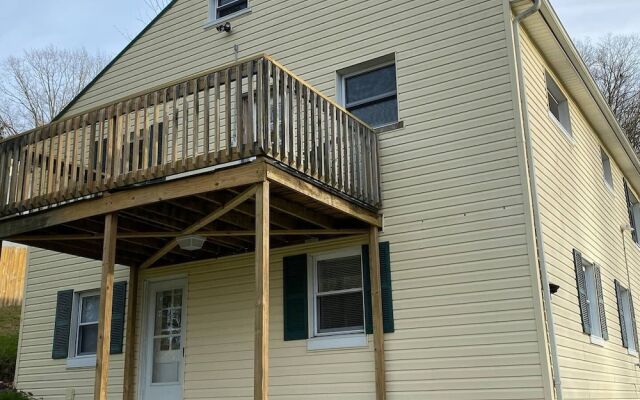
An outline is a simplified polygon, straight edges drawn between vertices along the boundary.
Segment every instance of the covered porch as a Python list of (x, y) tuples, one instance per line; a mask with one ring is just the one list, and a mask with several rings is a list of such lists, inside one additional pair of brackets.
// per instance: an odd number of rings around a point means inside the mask
[[(136, 399), (135, 319), (141, 312), (138, 300), (140, 271), (253, 252), (255, 259), (254, 399), (268, 399), (269, 383), (269, 260), (272, 249), (320, 240), (359, 235), (368, 237), (375, 352), (375, 382), (377, 399), (386, 398), (378, 238), (380, 197), (377, 138), (372, 129), (269, 57), (260, 55), (93, 110), (0, 142), (0, 239), (21, 243), (102, 261), (94, 399), (106, 399), (109, 367), (109, 351), (115, 263), (129, 266), (124, 385), (124, 399)], [(189, 250), (179, 244), (184, 238), (204, 239), (203, 247)]]

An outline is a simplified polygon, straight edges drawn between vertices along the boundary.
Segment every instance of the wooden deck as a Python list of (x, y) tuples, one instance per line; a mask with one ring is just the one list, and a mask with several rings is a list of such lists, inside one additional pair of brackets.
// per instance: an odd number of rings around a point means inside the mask
[(80, 115), (72, 116), (0, 142), (0, 217), (58, 205), (104, 192), (160, 181), (175, 175), (258, 156), (267, 157), (301, 173), (349, 199), (372, 209), (378, 208), (380, 204), (377, 138), (372, 129), (268, 56), (261, 55), (103, 106)]

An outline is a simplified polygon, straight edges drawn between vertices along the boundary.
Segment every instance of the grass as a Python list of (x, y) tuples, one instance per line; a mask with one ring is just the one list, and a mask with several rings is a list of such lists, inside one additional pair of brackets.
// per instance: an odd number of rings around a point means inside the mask
[(0, 308), (0, 382), (12, 382), (14, 374), (17, 351), (21, 308), (18, 306)]

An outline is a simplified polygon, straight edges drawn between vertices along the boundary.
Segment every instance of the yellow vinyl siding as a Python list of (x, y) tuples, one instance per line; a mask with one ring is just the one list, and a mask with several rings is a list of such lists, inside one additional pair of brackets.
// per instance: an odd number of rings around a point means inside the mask
[[(51, 358), (57, 294), (61, 290), (72, 289), (76, 291), (83, 291), (99, 289), (101, 264), (100, 262), (31, 247), (29, 254), (29, 264), (26, 285), (22, 326), (20, 336), (20, 351), (16, 376), (16, 383), (20, 387), (38, 394), (48, 400), (66, 399), (70, 388), (74, 388), (76, 399), (92, 399), (95, 368), (67, 368), (66, 360), (55, 360)], [(109, 394), (111, 399), (120, 399), (122, 395), (123, 355), (112, 355), (109, 376)], [(128, 276), (128, 268), (117, 266), (115, 281), (126, 280)]]
[[(629, 222), (628, 218), (621, 171), (612, 157), (613, 191), (604, 182), (600, 150), (603, 144), (572, 99), (568, 95), (573, 138), (568, 138), (553, 121), (547, 107), (545, 72), (553, 73), (535, 46), (524, 33), (522, 43), (528, 105), (535, 155), (537, 184), (546, 258), (550, 282), (560, 285), (560, 290), (552, 299), (563, 389), (565, 399), (603, 398), (612, 399), (638, 398), (640, 379), (637, 368), (638, 359), (629, 355), (622, 346), (614, 279), (618, 279), (624, 287), (628, 287), (623, 244), (620, 226)], [(587, 260), (600, 264), (609, 339), (603, 347), (590, 343), (589, 335), (583, 334), (572, 254), (573, 248), (579, 249)], [(624, 236), (636, 307), (640, 307), (640, 249), (632, 240), (628, 232)], [(554, 76), (560, 87), (567, 93), (561, 82)]]
[[(265, 51), (331, 97), (336, 94), (336, 71), (393, 52), (396, 57), (400, 119), (404, 122), (404, 128), (380, 134), (384, 227), (381, 240), (390, 241), (396, 333), (385, 335), (388, 399), (397, 400), (431, 398), (459, 400), (545, 399), (545, 371), (549, 362), (541, 352), (546, 340), (536, 305), (539, 300), (527, 215), (521, 159), (516, 131), (508, 46), (504, 2), (499, 0), (447, 1), (366, 1), (283, 2), (274, 0), (250, 0), (252, 12), (232, 21), (231, 35), (203, 29), (208, 9), (206, 0), (179, 0), (139, 41), (125, 53), (69, 111), (69, 115), (234, 61), (233, 45), (239, 45), (239, 58)], [(252, 254), (145, 272), (141, 279), (186, 273), (189, 280), (184, 399), (250, 399), (252, 395), (254, 282)], [(308, 352), (305, 341), (282, 341), (282, 256), (363, 243), (363, 237), (276, 250), (271, 257), (271, 321), (270, 390), (272, 399), (370, 399), (374, 397), (374, 364), (372, 347)], [(32, 376), (35, 364), (20, 366), (19, 376)], [(118, 393), (118, 372), (114, 372), (110, 393)], [(38, 309), (27, 309), (26, 320), (38, 319)], [(49, 365), (49, 353), (34, 357)], [(93, 379), (89, 373), (81, 383), (89, 388)], [(61, 271), (74, 270), (72, 265), (58, 265)], [(90, 279), (100, 279), (97, 268)], [(33, 296), (41, 296), (34, 285)]]

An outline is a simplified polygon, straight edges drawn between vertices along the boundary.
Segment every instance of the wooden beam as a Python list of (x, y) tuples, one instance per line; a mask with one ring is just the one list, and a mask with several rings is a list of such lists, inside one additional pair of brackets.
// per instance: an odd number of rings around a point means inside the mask
[(134, 385), (136, 368), (135, 362), (136, 344), (136, 322), (137, 308), (138, 266), (130, 266), (127, 299), (127, 308), (125, 332), (125, 354), (124, 369), (123, 392), (123, 400), (135, 400), (135, 395)]
[(375, 376), (376, 400), (386, 400), (385, 360), (384, 343), (383, 318), (382, 297), (380, 269), (379, 238), (378, 228), (371, 225), (369, 233), (369, 258), (371, 287), (373, 330), (374, 338)]
[(177, 198), (251, 184), (263, 181), (266, 175), (265, 162), (253, 162), (248, 164), (183, 178), (115, 192), (107, 196), (77, 202), (29, 214), (14, 217), (0, 221), (0, 238), (5, 238), (48, 227), (129, 208)]
[(267, 164), (267, 177), (270, 181), (278, 183), (334, 209), (356, 218), (368, 224), (378, 227), (382, 227), (382, 221), (379, 215), (343, 198), (282, 170), (274, 165)]
[[(290, 236), (314, 236), (337, 235), (361, 235), (370, 233), (365, 229), (300, 229), (298, 230), (270, 230), (271, 235)], [(68, 235), (48, 235), (18, 236), (8, 239), (11, 241), (20, 242), (70, 241), (89, 240), (102, 240), (105, 235), (81, 234), (70, 234)], [(118, 240), (131, 239), (154, 238), (175, 238), (184, 234), (182, 232), (178, 232), (156, 231), (158, 232), (142, 232), (120, 233), (116, 236)], [(253, 231), (235, 230), (226, 230), (224, 231), (199, 231), (194, 233), (204, 237), (220, 237), (253, 236), (257, 233)]]
[(270, 253), (269, 242), (269, 227), (270, 223), (269, 214), (269, 181), (257, 184), (256, 201), (256, 240), (255, 263), (256, 298), (255, 321), (254, 368), (254, 400), (267, 400), (269, 384), (269, 257)]
[(299, 204), (273, 196), (270, 200), (270, 204), (272, 208), (279, 211), (326, 229), (332, 229), (337, 227), (330, 217), (313, 211)]
[(112, 312), (113, 288), (116, 251), (117, 215), (116, 212), (105, 215), (105, 228), (103, 248), (102, 275), (101, 280), (100, 301), (96, 358), (96, 364), (94, 394), (94, 400), (107, 400), (107, 390), (109, 367), (110, 340)]
[[(193, 234), (202, 228), (208, 225), (214, 221), (251, 197), (256, 193), (256, 186), (254, 185), (244, 191), (222, 207), (209, 214), (197, 222), (180, 232), (179, 236), (183, 236)], [(178, 245), (177, 237), (170, 241), (140, 266), (141, 269), (145, 269), (149, 267)]]

